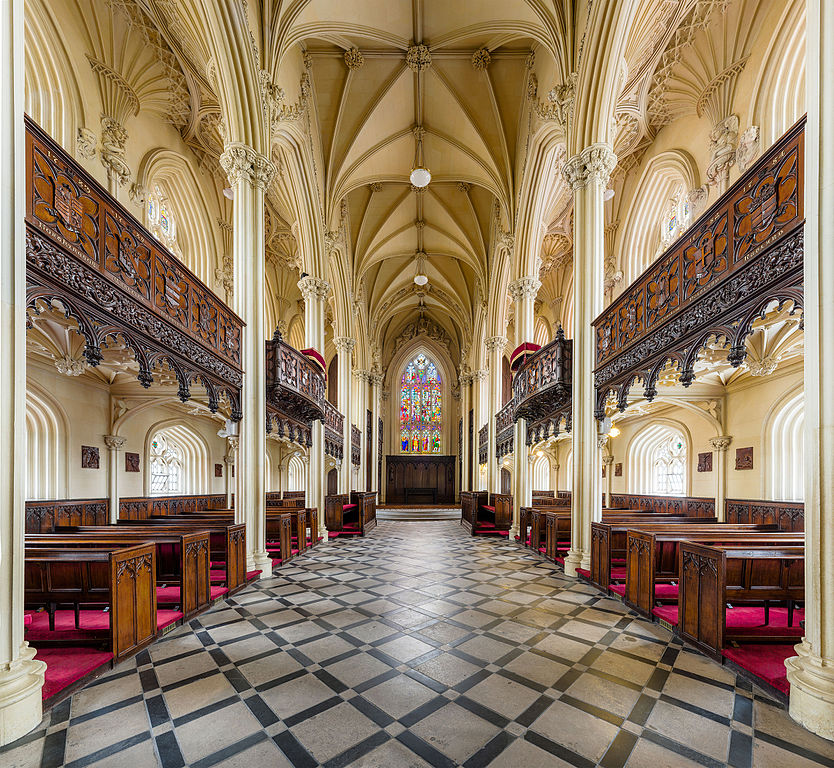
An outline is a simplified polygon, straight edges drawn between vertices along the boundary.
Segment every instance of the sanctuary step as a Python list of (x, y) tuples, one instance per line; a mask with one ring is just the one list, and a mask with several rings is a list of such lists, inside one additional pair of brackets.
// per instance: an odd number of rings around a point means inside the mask
[(377, 519), (381, 521), (413, 522), (436, 521), (460, 521), (462, 510), (458, 507), (447, 507), (421, 506), (405, 507), (378, 507), (377, 512)]

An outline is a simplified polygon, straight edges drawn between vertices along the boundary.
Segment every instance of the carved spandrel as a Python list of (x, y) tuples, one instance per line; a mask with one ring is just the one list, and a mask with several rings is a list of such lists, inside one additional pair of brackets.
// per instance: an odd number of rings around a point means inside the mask
[(55, 156), (43, 152), (35, 146), (32, 150), (32, 161), (31, 214), (40, 229), (54, 237), (71, 252), (94, 265), (98, 265), (99, 233), (99, 203), (92, 195), (88, 186), (78, 178)]

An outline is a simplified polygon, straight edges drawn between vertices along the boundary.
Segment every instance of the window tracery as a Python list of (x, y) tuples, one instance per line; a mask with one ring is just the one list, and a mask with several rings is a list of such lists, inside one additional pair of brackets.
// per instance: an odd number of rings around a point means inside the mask
[(163, 432), (158, 432), (151, 442), (150, 463), (150, 495), (171, 495), (183, 493), (183, 477), (184, 459), (182, 447), (172, 440)]
[(180, 255), (179, 245), (177, 239), (176, 222), (172, 215), (167, 197), (159, 185), (155, 185), (147, 196), (146, 207), (147, 227), (157, 239), (175, 254)]
[(401, 431), (401, 448), (403, 453), (441, 453), (442, 412), (442, 381), (436, 365), (421, 353), (406, 365), (401, 381), (401, 391), (400, 395), (401, 407), (400, 423)]

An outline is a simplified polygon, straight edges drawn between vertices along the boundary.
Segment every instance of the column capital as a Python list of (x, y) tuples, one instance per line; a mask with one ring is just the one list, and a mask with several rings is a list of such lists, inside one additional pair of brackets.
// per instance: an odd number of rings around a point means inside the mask
[(603, 456), (602, 460), (604, 465), (609, 466), (614, 463), (615, 457), (612, 455), (605, 455), (607, 456)]
[(718, 436), (709, 439), (709, 442), (713, 449), (720, 452), (726, 452), (732, 442), (733, 436)]
[(235, 457), (230, 455), (226, 455), (223, 457), (224, 461), (224, 462), (227, 466), (231, 466), (235, 465)]
[(335, 337), (333, 340), (334, 345), (339, 353), (350, 353), (356, 347), (356, 340), (350, 337)]
[(508, 287), (508, 292), (515, 302), (527, 298), (534, 299), (541, 287), (541, 282), (534, 276), (524, 276), (510, 283)]
[(297, 285), (305, 301), (311, 299), (318, 299), (323, 300), (327, 298), (328, 293), (330, 286), (326, 280), (308, 275), (299, 280)]
[(600, 435), (597, 435), (597, 445), (599, 449), (603, 449), (607, 446), (608, 440), (608, 435), (604, 434)]
[(473, 382), (479, 382), (487, 379), (488, 375), (488, 371), (484, 369), (473, 371), (471, 375)]
[(239, 436), (230, 436), (226, 438), (227, 442), (228, 450), (234, 452), (238, 451), (239, 443)]
[(367, 383), (371, 381), (371, 374), (369, 371), (361, 369), (356, 369), (352, 371), (353, 376), (358, 380)]
[(373, 372), (368, 374), (368, 379), (374, 387), (381, 387), (385, 376), (381, 373), (375, 373)]
[(106, 447), (110, 450), (118, 451), (122, 449), (127, 441), (126, 437), (115, 435), (104, 435), (103, 437)]
[(491, 352), (495, 350), (502, 352), (508, 343), (508, 338), (501, 336), (494, 336), (490, 337), (487, 337), (484, 342), (487, 350)]
[(595, 181), (600, 187), (606, 186), (617, 162), (617, 157), (610, 145), (601, 141), (583, 149), (580, 153), (568, 159), (563, 166), (563, 175), (573, 190), (584, 189), (591, 181)]
[(270, 159), (242, 142), (233, 142), (226, 144), (224, 151), (220, 157), (220, 164), (228, 179), (231, 186), (235, 186), (238, 182), (243, 181), (256, 188), (266, 190), (269, 186), (276, 173), (276, 167)]

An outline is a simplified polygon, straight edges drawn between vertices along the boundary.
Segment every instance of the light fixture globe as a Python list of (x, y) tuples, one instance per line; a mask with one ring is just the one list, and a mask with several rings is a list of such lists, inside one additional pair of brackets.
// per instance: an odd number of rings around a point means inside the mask
[(416, 274), (413, 279), (414, 283), (420, 286), (427, 284), (429, 278), (424, 274)]
[(410, 176), (410, 180), (413, 185), (418, 188), (424, 188), (428, 186), (431, 181), (431, 173), (427, 168), (420, 166), (416, 166), (411, 171)]

